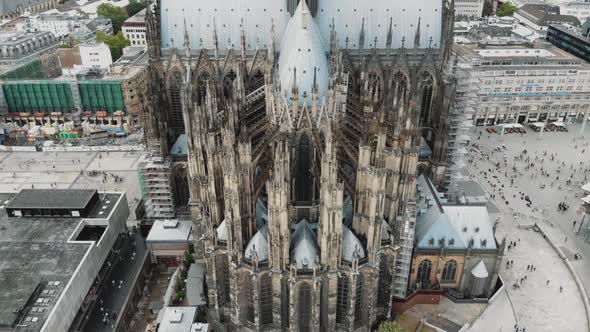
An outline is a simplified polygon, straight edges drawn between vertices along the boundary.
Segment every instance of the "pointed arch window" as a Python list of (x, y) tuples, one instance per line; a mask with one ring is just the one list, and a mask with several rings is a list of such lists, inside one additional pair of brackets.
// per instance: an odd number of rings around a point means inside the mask
[(405, 105), (406, 101), (406, 96), (408, 89), (408, 85), (406, 77), (402, 72), (398, 71), (394, 76), (393, 86), (394, 90), (393, 106), (392, 111), (397, 112)]
[(431, 113), (433, 92), (433, 88), (434, 80), (432, 76), (429, 72), (423, 72), (422, 77), (422, 95), (420, 113), (420, 125), (423, 126), (429, 123), (431, 119)]
[(272, 282), (271, 278), (269, 274), (266, 274), (261, 277), (260, 282), (260, 324), (262, 325), (271, 324), (273, 320), (272, 303)]
[(379, 290), (377, 298), (377, 302), (379, 307), (385, 308), (389, 308), (391, 288), (393, 277), (391, 271), (391, 258), (385, 254), (381, 254), (379, 265)]
[(357, 278), (356, 284), (355, 305), (354, 323), (359, 322), (362, 320), (362, 307), (363, 285), (363, 275), (359, 274)]
[(223, 83), (223, 88), (224, 96), (229, 99), (232, 95), (233, 88), (233, 84), (237, 77), (237, 76), (236, 72), (232, 69), (224, 76)]
[(185, 133), (184, 119), (183, 115), (181, 94), (182, 84), (182, 74), (178, 71), (174, 71), (170, 77), (169, 88), (170, 105), (171, 116), (170, 114), (171, 127), (175, 135), (179, 135)]
[(347, 320), (348, 302), (349, 282), (347, 276), (343, 275), (338, 277), (338, 282), (336, 316), (336, 324), (345, 324)]
[(228, 306), (230, 302), (230, 292), (229, 273), (229, 269), (228, 258), (224, 255), (219, 255), (215, 257), (216, 279), (217, 296), (219, 305), (220, 307), (224, 306)]
[(430, 260), (426, 259), (419, 264), (417, 275), (417, 279), (415, 279), (419, 282), (428, 284), (430, 280), (430, 276), (432, 268), (432, 263)]
[(250, 276), (248, 272), (243, 274), (240, 292), (240, 302), (241, 308), (240, 312), (242, 321), (244, 323), (254, 323), (254, 303), (252, 281)]
[(252, 92), (262, 87), (265, 83), (264, 76), (263, 72), (259, 69), (254, 72), (254, 74), (250, 76), (248, 87), (248, 92)]
[(456, 277), (457, 266), (457, 262), (455, 260), (451, 260), (447, 262), (446, 263), (442, 272), (442, 281), (447, 282), (454, 282)]
[(298, 295), (298, 331), (304, 332), (311, 331), (312, 323), (311, 325), (312, 315), (312, 308), (311, 287), (306, 283), (304, 283), (299, 286)]
[(370, 97), (374, 99), (378, 99), (381, 97), (382, 93), (382, 84), (381, 77), (375, 72), (370, 72), (368, 76), (369, 81), (369, 85)]
[(204, 73), (200, 74), (197, 80), (197, 88), (196, 95), (197, 103), (199, 106), (204, 105), (207, 97), (207, 85), (209, 81), (210, 77), (209, 73), (207, 72), (202, 72)]

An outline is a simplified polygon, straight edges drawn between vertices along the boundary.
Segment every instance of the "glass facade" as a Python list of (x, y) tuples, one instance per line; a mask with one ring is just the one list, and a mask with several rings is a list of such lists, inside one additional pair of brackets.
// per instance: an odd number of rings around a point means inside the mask
[(590, 40), (582, 36), (577, 35), (570, 31), (558, 26), (550, 25), (547, 31), (547, 35), (546, 39), (554, 45), (574, 55), (579, 58), (584, 60), (590, 63)]

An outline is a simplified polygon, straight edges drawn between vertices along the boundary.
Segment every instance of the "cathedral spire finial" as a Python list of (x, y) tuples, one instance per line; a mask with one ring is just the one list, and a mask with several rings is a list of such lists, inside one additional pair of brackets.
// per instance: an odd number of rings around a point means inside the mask
[(420, 46), (421, 28), (421, 17), (419, 17), (418, 23), (415, 36), (414, 44), (414, 48), (419, 48)]
[(241, 26), (240, 33), (240, 40), (241, 54), (242, 60), (245, 60), (246, 54), (245, 56), (246, 50), (246, 41), (245, 32), (244, 21), (242, 17), (241, 19), (240, 28)]
[(219, 57), (219, 44), (217, 31), (216, 24), (216, 20), (214, 16), (213, 21), (213, 34), (215, 49), (215, 56), (217, 60)]
[(390, 18), (388, 30), (386, 45), (386, 48), (390, 49), (392, 45), (393, 33), (393, 24), (392, 22), (393, 20), (391, 16)]
[(184, 20), (184, 43), (183, 45), (185, 49), (185, 55), (188, 57), (190, 57), (190, 40), (187, 26), (186, 19), (185, 17)]
[(292, 98), (293, 100), (297, 100), (298, 98), (298, 93), (297, 74), (297, 69), (295, 66), (293, 69), (293, 75), (292, 94)]
[(318, 90), (317, 79), (317, 67), (314, 67), (314, 76), (313, 81), (312, 90), (314, 94), (317, 94)]
[(359, 39), (359, 49), (363, 49), (364, 48), (365, 40), (365, 19), (363, 16), (362, 20), (362, 24)]

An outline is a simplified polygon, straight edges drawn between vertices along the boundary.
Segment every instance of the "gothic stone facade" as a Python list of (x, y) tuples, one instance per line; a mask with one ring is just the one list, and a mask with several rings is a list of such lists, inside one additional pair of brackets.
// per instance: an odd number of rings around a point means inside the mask
[[(207, 263), (208, 317), (216, 330), (339, 331), (367, 331), (379, 321), (390, 316), (392, 297), (405, 295), (413, 240), (405, 236), (415, 223), (415, 192), (421, 136), (425, 138), (434, 153), (428, 167), (435, 180), (444, 173), (447, 114), (454, 87), (446, 75), (451, 50), (453, 7), (440, 0), (427, 0), (425, 9), (411, 3), (408, 15), (396, 1), (370, 0), (364, 9), (368, 19), (357, 16), (358, 28), (348, 28), (349, 17), (340, 17), (333, 1), (310, 1), (310, 5), (293, 0), (248, 2), (252, 7), (229, 8), (229, 0), (207, 5), (201, 2), (161, 0), (146, 17), (150, 70), (150, 92), (144, 96), (147, 114), (146, 135), (151, 151), (159, 150), (164, 158), (179, 135), (186, 134), (188, 183), (197, 257)], [(338, 2), (353, 18), (354, 1)], [(386, 15), (392, 14), (378, 25), (370, 14)], [(270, 29), (255, 34), (254, 21)], [(238, 18), (232, 21), (235, 27), (228, 27), (231, 14)], [(329, 23), (325, 15), (335, 15)]]

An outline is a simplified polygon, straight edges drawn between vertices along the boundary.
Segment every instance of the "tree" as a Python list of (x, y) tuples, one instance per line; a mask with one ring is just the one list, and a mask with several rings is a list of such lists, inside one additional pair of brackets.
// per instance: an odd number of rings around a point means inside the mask
[(378, 332), (408, 332), (408, 330), (403, 327), (398, 321), (384, 321), (379, 325)]
[(127, 8), (127, 12), (129, 16), (130, 17), (136, 14), (145, 8), (145, 1), (141, 0), (130, 0), (128, 5)]
[(513, 4), (509, 1), (505, 1), (497, 10), (497, 16), (501, 17), (504, 16), (512, 16), (514, 12), (518, 11), (518, 7)]
[(113, 62), (120, 58), (123, 53), (123, 48), (130, 45), (130, 41), (126, 39), (120, 30), (116, 35), (112, 36), (105, 33), (100, 30), (97, 34), (97, 42), (103, 42), (108, 45), (110, 49)]
[(494, 0), (485, 0), (484, 3), (483, 11), (482, 16), (484, 17), (491, 16), (492, 14), (492, 1)]
[(118, 33), (120, 31), (123, 24), (128, 17), (127, 12), (123, 8), (119, 7), (106, 3), (97, 6), (97, 15), (110, 19), (112, 23), (114, 33)]

